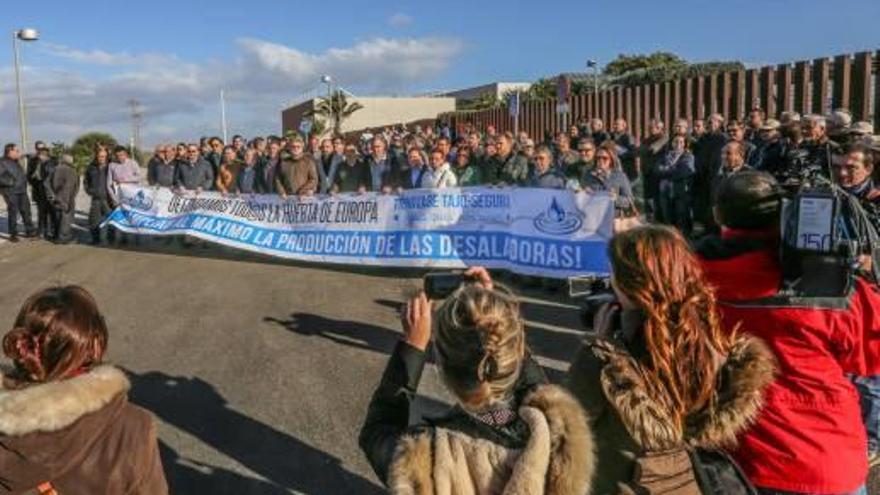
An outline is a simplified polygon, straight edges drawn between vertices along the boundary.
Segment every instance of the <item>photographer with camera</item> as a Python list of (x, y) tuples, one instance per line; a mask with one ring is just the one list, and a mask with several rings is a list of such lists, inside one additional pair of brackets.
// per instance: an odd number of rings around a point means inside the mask
[[(617, 301), (603, 305), (594, 315), (593, 330), (569, 369), (570, 389), (587, 411), (596, 438), (598, 462), (593, 494), (619, 493), (619, 485), (624, 484), (634, 493), (698, 494), (705, 488), (698, 481), (694, 470), (698, 461), (690, 457), (688, 449), (717, 449), (736, 444), (736, 437), (759, 415), (764, 390), (773, 378), (773, 355), (760, 340), (722, 329), (713, 291), (709, 287), (699, 263), (680, 233), (669, 227), (647, 225), (615, 235), (608, 248), (612, 274), (611, 283)], [(739, 493), (736, 487), (725, 486), (720, 493)]]
[(772, 176), (761, 172), (749, 171), (729, 177), (719, 186), (714, 213), (723, 230), (720, 236), (704, 239), (698, 250), (708, 281), (715, 286), (724, 325), (761, 338), (771, 347), (779, 363), (779, 374), (767, 391), (763, 410), (754, 425), (742, 435), (734, 456), (753, 483), (765, 493), (854, 494), (864, 493), (868, 462), (865, 429), (857, 426), (861, 423), (859, 396), (846, 374), (865, 376), (876, 375), (880, 369), (876, 308), (880, 307), (880, 298), (874, 288), (863, 280), (850, 277), (846, 293), (840, 297), (816, 297), (783, 288), (785, 279), (780, 253), (780, 213), (782, 190)]
[[(419, 494), (498, 493), (526, 495), (537, 494), (585, 494), (588, 490), (594, 467), (592, 438), (583, 411), (574, 398), (561, 388), (546, 384), (546, 378), (530, 355), (525, 339), (524, 326), (517, 298), (506, 288), (493, 283), (484, 269), (474, 268), (465, 273), (464, 277), (447, 274), (426, 277), (426, 290), (411, 298), (402, 311), (403, 339), (394, 349), (379, 386), (373, 396), (358, 440), (372, 467), (391, 493)], [(433, 339), (435, 360), (446, 385), (459, 402), (446, 416), (410, 427), (410, 410), (427, 358), (427, 347)], [(436, 311), (432, 309), (432, 299), (440, 301)]]

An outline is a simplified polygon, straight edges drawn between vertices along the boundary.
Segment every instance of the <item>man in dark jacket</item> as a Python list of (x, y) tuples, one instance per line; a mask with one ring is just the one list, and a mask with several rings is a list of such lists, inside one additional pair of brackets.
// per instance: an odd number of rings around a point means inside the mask
[(0, 161), (0, 192), (6, 204), (9, 239), (12, 242), (18, 242), (17, 220), (21, 215), (26, 237), (32, 237), (34, 233), (34, 227), (31, 215), (30, 202), (27, 193), (27, 185), (28, 181), (24, 170), (19, 162), (20, 158), (20, 151), (14, 143), (5, 144), (3, 157)]
[(612, 129), (611, 138), (615, 143), (620, 163), (629, 180), (635, 180), (638, 176), (638, 172), (635, 165), (637, 150), (632, 135), (628, 133), (628, 123), (624, 118), (620, 117), (614, 120)]
[(711, 211), (711, 200), (712, 182), (721, 167), (721, 150), (729, 139), (723, 131), (723, 117), (719, 114), (714, 114), (709, 117), (707, 130), (698, 137), (694, 146), (694, 153), (696, 173), (694, 179), (694, 218), (705, 226), (713, 223)]
[(93, 244), (97, 245), (101, 243), (101, 223), (111, 211), (107, 180), (108, 176), (109, 153), (106, 149), (102, 148), (96, 151), (95, 158), (86, 170), (84, 177), (84, 189), (91, 199), (89, 213), (89, 224)]
[(526, 182), (526, 186), (535, 188), (564, 189), (566, 181), (564, 176), (557, 167), (553, 167), (553, 154), (551, 150), (545, 146), (540, 146), (535, 153), (535, 168), (531, 173), (529, 178)]
[(40, 141), (35, 144), (36, 150), (35, 154), (29, 158), (27, 166), (27, 178), (31, 188), (31, 194), (37, 207), (37, 234), (41, 237), (49, 239), (52, 230), (51, 225), (51, 208), (45, 196), (45, 180), (50, 174), (55, 165), (54, 160), (52, 160), (48, 147)]
[(276, 194), (275, 183), (275, 179), (281, 159), (281, 146), (280, 142), (276, 140), (271, 140), (267, 147), (267, 155), (258, 161), (256, 168), (255, 187), (256, 194)]
[(375, 136), (370, 143), (370, 153), (364, 158), (364, 164), (369, 173), (367, 184), (367, 190), (377, 192), (388, 193), (405, 187), (405, 183), (401, 171), (404, 167), (394, 156), (387, 152), (387, 144), (384, 138), (380, 136)]
[(59, 244), (67, 244), (73, 241), (72, 224), (74, 219), (76, 198), (79, 188), (79, 178), (73, 166), (73, 157), (68, 154), (64, 154), (46, 182), (46, 196), (52, 206), (54, 221), (57, 230), (54, 233), (55, 242)]
[(148, 163), (147, 167), (148, 169), (147, 176), (148, 184), (152, 186), (172, 188), (176, 169), (176, 161), (174, 158), (174, 151), (170, 145), (158, 145), (153, 156)]
[(642, 142), (639, 150), (640, 162), (640, 167), (642, 175), (644, 204), (646, 212), (653, 213), (654, 205), (654, 201), (658, 194), (659, 180), (655, 175), (656, 164), (663, 158), (668, 141), (665, 130), (664, 123), (657, 119), (652, 119), (649, 128), (649, 135)]
[(200, 192), (212, 189), (214, 181), (214, 176), (211, 164), (201, 157), (198, 147), (194, 144), (189, 144), (187, 148), (187, 159), (179, 163), (176, 172), (173, 184), (174, 188)]
[(597, 146), (601, 146), (604, 142), (610, 140), (611, 136), (605, 129), (605, 125), (603, 120), (599, 118), (593, 118), (590, 122), (590, 136), (597, 145)]
[(498, 153), (489, 159), (488, 165), (489, 175), (498, 184), (512, 186), (520, 186), (524, 185), (528, 177), (529, 171), (529, 167), (527, 158), (514, 150), (514, 136), (509, 132), (504, 132), (497, 140)]
[(770, 346), (777, 358), (779, 373), (766, 392), (764, 406), (756, 422), (739, 439), (734, 456), (751, 482), (768, 492), (825, 493), (858, 493), (866, 479), (868, 447), (857, 393), (846, 374), (868, 376), (880, 374), (880, 345), (877, 309), (880, 305), (877, 289), (859, 278), (854, 279), (850, 290), (839, 297), (792, 297), (781, 291), (783, 278), (779, 254), (779, 222), (781, 189), (770, 174), (747, 170), (720, 183), (714, 212), (722, 228), (721, 235), (706, 238), (697, 249), (708, 281), (715, 287), (724, 328), (760, 337)]

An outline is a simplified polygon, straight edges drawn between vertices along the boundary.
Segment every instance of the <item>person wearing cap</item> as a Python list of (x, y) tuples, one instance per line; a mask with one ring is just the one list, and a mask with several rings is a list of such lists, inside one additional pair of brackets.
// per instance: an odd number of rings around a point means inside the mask
[(826, 119), (827, 127), (827, 133), (830, 138), (839, 144), (843, 144), (847, 141), (850, 127), (852, 125), (853, 119), (852, 113), (848, 109), (838, 108), (833, 111)]
[(28, 161), (27, 172), (28, 181), (31, 187), (31, 192), (33, 200), (36, 204), (37, 210), (37, 235), (51, 241), (53, 229), (51, 223), (51, 208), (45, 196), (45, 180), (51, 173), (55, 166), (55, 161), (51, 158), (49, 149), (42, 141), (38, 141), (35, 145), (35, 154), (30, 157)]
[(865, 136), (869, 136), (874, 134), (874, 126), (870, 122), (864, 121), (860, 121), (853, 124), (849, 129), (849, 133), (851, 138), (851, 142), (859, 142), (864, 140)]
[(72, 229), (76, 204), (76, 197), (79, 190), (79, 179), (75, 169), (73, 157), (69, 154), (63, 154), (58, 163), (45, 183), (45, 194), (52, 208), (53, 222), (56, 228), (53, 236), (56, 243), (61, 244), (68, 244), (74, 240)]
[(784, 126), (788, 125), (794, 122), (801, 123), (801, 117), (800, 113), (792, 111), (785, 111), (780, 114), (780, 125)]
[(759, 170), (765, 170), (769, 171), (778, 170), (784, 166), (784, 148), (781, 137), (780, 131), (781, 123), (775, 119), (767, 119), (760, 128), (760, 136), (758, 149), (756, 151), (755, 168)]

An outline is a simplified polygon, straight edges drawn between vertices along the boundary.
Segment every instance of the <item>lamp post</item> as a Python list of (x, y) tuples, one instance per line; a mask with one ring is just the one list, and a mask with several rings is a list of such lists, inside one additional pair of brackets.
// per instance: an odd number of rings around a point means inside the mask
[(589, 59), (586, 64), (588, 68), (594, 68), (594, 75), (593, 79), (594, 83), (594, 93), (598, 93), (598, 62), (593, 59)]
[(334, 104), (332, 100), (332, 84), (333, 80), (330, 75), (321, 75), (321, 83), (326, 84), (327, 88), (327, 104), (330, 111), (330, 115), (328, 116), (331, 121), (331, 129), (335, 129), (335, 123)]
[(27, 148), (27, 136), (26, 113), (22, 88), (21, 83), (20, 66), (19, 41), (35, 41), (39, 39), (39, 34), (37, 30), (28, 28), (13, 31), (14, 68), (15, 72), (17, 96), (19, 109), (19, 119), (21, 139), (22, 156), (25, 155)]

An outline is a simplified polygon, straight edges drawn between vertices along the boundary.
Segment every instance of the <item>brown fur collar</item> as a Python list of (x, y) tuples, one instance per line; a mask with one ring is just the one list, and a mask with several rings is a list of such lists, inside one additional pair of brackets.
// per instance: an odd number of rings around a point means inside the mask
[(704, 410), (688, 417), (684, 432), (675, 425), (662, 406), (653, 400), (648, 392), (637, 362), (626, 352), (612, 347), (606, 342), (598, 344), (607, 363), (602, 371), (601, 382), (606, 397), (614, 408), (633, 440), (648, 451), (662, 451), (686, 445), (705, 448), (735, 447), (737, 434), (753, 423), (758, 416), (763, 405), (763, 391), (773, 381), (775, 373), (775, 358), (770, 349), (759, 339), (752, 337), (740, 337), (719, 369), (719, 385), (712, 404)]
[(130, 387), (129, 381), (123, 372), (114, 367), (105, 365), (96, 367), (87, 373), (67, 380), (39, 384), (16, 390), (0, 390), (0, 435), (11, 436), (21, 436), (36, 432), (50, 432), (62, 430), (75, 422), (84, 415), (100, 410), (121, 393), (127, 392)]
[(583, 410), (567, 392), (556, 386), (548, 385), (536, 388), (524, 401), (520, 409), (520, 416), (530, 427), (530, 436), (526, 446), (521, 450), (508, 449), (483, 439), (469, 437), (459, 432), (442, 429), (427, 431), (404, 438), (399, 445), (387, 479), (390, 493), (409, 495), (461, 495), (465, 494), (548, 495), (579, 495), (587, 493), (594, 473), (594, 444)]

